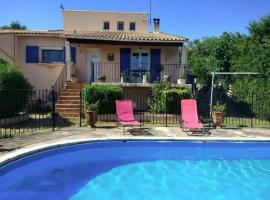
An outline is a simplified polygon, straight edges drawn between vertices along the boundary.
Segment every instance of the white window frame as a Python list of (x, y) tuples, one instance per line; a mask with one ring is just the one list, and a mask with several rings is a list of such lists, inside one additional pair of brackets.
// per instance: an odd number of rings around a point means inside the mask
[(61, 64), (65, 63), (65, 61), (63, 62), (50, 62), (50, 63), (43, 62), (42, 57), (42, 51), (45, 50), (64, 50), (64, 48), (62, 47), (57, 47), (45, 46), (41, 46), (43, 47), (39, 47), (39, 57), (40, 63), (45, 64), (51, 64), (49, 63), (55, 64)]
[[(131, 56), (130, 60), (131, 58), (131, 62), (132, 60), (133, 53), (138, 53), (139, 55), (139, 62), (140, 66), (142, 64), (141, 59), (141, 54), (143, 53), (147, 53), (148, 55), (148, 62), (143, 64), (148, 64), (149, 69), (147, 70), (150, 70), (150, 66), (151, 62), (150, 64), (151, 59), (150, 50), (144, 49), (134, 49), (132, 50), (131, 51), (131, 55), (129, 56)], [(131, 65), (133, 64), (135, 63), (131, 63)]]

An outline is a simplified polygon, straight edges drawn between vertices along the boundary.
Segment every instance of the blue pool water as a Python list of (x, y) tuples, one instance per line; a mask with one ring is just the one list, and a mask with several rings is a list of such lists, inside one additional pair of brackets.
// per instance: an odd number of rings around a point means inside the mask
[(127, 200), (138, 199), (166, 199), (170, 200), (187, 199), (259, 199), (270, 199), (270, 143), (249, 143), (209, 142), (205, 143), (193, 142), (104, 142), (78, 145), (55, 149), (35, 154), (11, 163), (0, 168), (0, 199), (67, 199), (76, 200), (89, 199), (99, 200), (108, 199)]

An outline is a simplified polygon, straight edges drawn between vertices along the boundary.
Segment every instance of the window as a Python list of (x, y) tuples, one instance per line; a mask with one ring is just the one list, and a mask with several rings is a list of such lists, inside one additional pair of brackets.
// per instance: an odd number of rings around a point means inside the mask
[(64, 61), (64, 51), (61, 47), (61, 49), (56, 49), (42, 48), (41, 51), (41, 62), (44, 63), (63, 63)]
[(146, 71), (150, 69), (150, 64), (149, 66), (150, 60), (150, 56), (148, 52), (140, 52), (136, 51), (131, 54), (131, 70), (144, 70)]
[(123, 31), (124, 29), (124, 23), (122, 20), (121, 22), (117, 22), (117, 30), (119, 31)]
[(107, 22), (104, 22), (103, 26), (103, 30), (109, 30), (110, 28), (110, 22), (106, 21)]
[(136, 29), (136, 23), (134, 22), (130, 22), (130, 28), (129, 26), (130, 31), (135, 31)]

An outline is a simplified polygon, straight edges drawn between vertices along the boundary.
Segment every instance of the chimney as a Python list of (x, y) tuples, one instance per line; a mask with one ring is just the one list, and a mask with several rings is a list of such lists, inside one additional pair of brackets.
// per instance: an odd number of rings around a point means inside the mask
[(154, 25), (154, 29), (153, 32), (155, 33), (159, 33), (160, 25), (160, 19), (156, 18), (154, 18), (153, 21)]

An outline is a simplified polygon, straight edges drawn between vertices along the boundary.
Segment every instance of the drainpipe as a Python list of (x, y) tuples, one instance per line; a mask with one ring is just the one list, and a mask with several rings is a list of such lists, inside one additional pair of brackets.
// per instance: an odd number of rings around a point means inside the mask
[(71, 42), (67, 41), (65, 43), (65, 55), (66, 61), (67, 77), (67, 81), (70, 81), (71, 79), (71, 56), (70, 43)]

